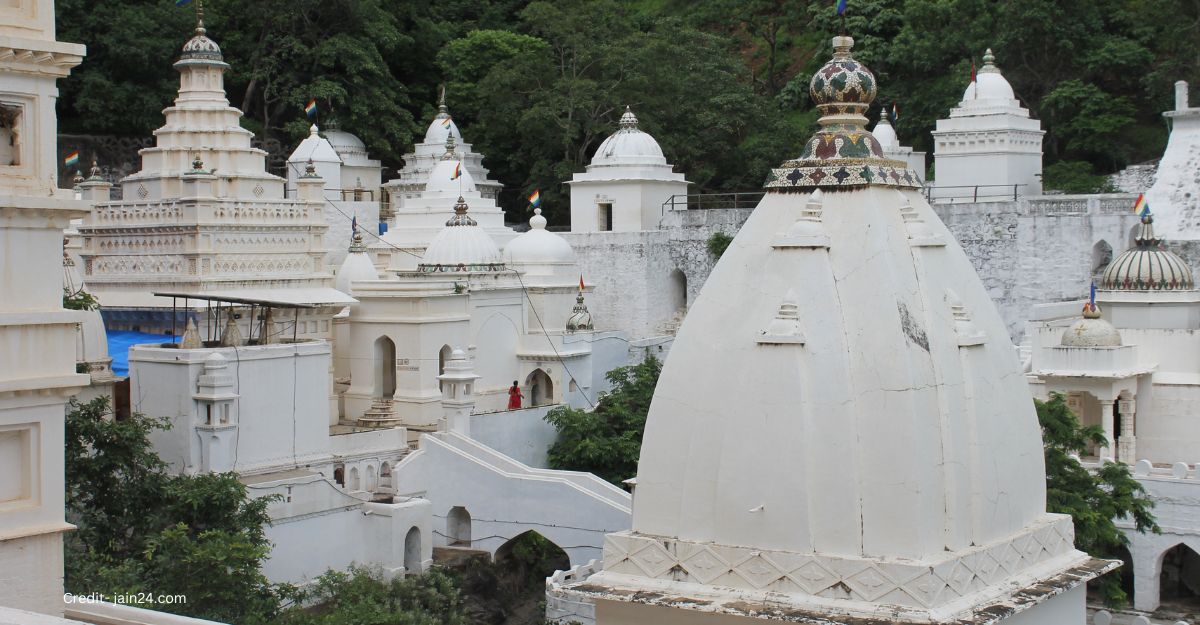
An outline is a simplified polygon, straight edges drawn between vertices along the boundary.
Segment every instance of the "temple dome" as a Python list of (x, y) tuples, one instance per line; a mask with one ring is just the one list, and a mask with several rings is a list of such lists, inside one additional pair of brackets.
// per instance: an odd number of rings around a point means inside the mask
[(1012, 101), (1016, 99), (1015, 94), (1009, 82), (1003, 76), (1000, 70), (995, 64), (995, 58), (990, 47), (983, 56), (983, 66), (976, 73), (976, 80), (969, 85), (964, 92), (962, 100), (964, 104), (968, 105), (977, 100), (1006, 101)]
[(810, 81), (810, 94), (815, 105), (820, 106), (835, 103), (843, 105), (850, 103), (869, 104), (874, 100), (877, 94), (877, 84), (873, 73), (864, 65), (852, 58), (850, 51), (853, 44), (852, 37), (834, 37), (835, 54), (827, 63), (814, 74)]
[(418, 266), (418, 270), (428, 272), (465, 271), (500, 271), (505, 269), (500, 251), (490, 236), (468, 214), (468, 207), (464, 198), (460, 196), (454, 208), (455, 214), (431, 241)]
[(1122, 339), (1118, 330), (1109, 322), (1101, 318), (1099, 309), (1093, 304), (1089, 303), (1084, 306), (1083, 318), (1073, 324), (1064, 331), (1060, 343), (1063, 347), (1117, 347), (1122, 345)]
[(453, 137), (457, 143), (461, 144), (463, 139), (458, 127), (449, 113), (445, 100), (444, 88), (440, 93), (439, 100), (439, 112), (431, 122), (425, 134), (424, 144), (441, 144), (446, 143), (449, 137)]
[(337, 154), (342, 155), (346, 155), (350, 154), (367, 158), (368, 152), (365, 144), (360, 138), (353, 134), (333, 127), (325, 129), (325, 138)]
[(504, 262), (510, 266), (533, 265), (566, 265), (575, 263), (575, 254), (569, 243), (562, 237), (545, 229), (547, 222), (540, 208), (536, 208), (534, 216), (530, 220), (530, 230), (518, 236), (508, 243), (503, 252)]
[(1138, 233), (1135, 238), (1135, 246), (1125, 251), (1110, 263), (1102, 276), (1101, 287), (1106, 290), (1131, 291), (1150, 291), (1191, 290), (1195, 288), (1192, 274), (1186, 262), (1173, 252), (1163, 248), (1161, 239), (1156, 237), (1153, 230), (1153, 215), (1147, 214), (1142, 218)]
[(288, 158), (290, 163), (312, 161), (316, 163), (342, 163), (341, 158), (328, 140), (320, 135), (317, 124), (311, 124), (310, 129), (310, 134), (302, 141)]
[(361, 233), (355, 232), (353, 242), (336, 275), (335, 284), (336, 289), (348, 295), (351, 295), (351, 283), (355, 281), (378, 280), (379, 276), (366, 250)]
[(872, 134), (884, 150), (895, 149), (900, 147), (898, 137), (888, 118), (886, 107), (881, 110), (879, 121), (872, 130)]
[[(476, 193), (476, 188), (473, 178), (464, 164), (456, 158), (455, 160), (441, 160), (431, 169), (425, 190), (426, 194), (431, 195), (436, 194), (451, 197)], [(459, 173), (459, 178), (454, 178), (456, 169)]]
[(638, 120), (628, 105), (619, 122), (619, 129), (602, 142), (591, 160), (591, 166), (656, 165), (668, 165), (663, 152), (657, 141), (652, 136), (638, 128)]

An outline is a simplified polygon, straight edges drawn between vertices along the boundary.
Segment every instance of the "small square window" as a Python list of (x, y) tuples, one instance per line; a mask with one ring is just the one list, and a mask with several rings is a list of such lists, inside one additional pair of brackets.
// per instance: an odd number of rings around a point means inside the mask
[(0, 166), (19, 166), (21, 162), (21, 149), (20, 127), (23, 108), (18, 105), (0, 102)]

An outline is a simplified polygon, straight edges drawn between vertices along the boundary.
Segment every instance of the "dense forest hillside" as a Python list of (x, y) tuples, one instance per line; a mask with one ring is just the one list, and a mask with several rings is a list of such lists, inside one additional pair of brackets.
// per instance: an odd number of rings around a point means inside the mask
[[(316, 97), (323, 123), (334, 120), (366, 141), (373, 155), (393, 169), (433, 115), (438, 84), (445, 83), (453, 117), (506, 189), (501, 201), (515, 218), (524, 210), (523, 194), (540, 186), (549, 218), (563, 224), (569, 211), (562, 181), (583, 167), (628, 103), (697, 191), (756, 189), (770, 167), (794, 153), (817, 119), (807, 95), (808, 78), (828, 56), (828, 38), (842, 27), (831, 0), (555, 0), (207, 0), (204, 23), (232, 66), (227, 81), (231, 103), (246, 112), (245, 127), (292, 144), (306, 132), (305, 103)], [(846, 28), (857, 41), (855, 54), (879, 76), (881, 89), (876, 105), (897, 105), (901, 140), (931, 152), (930, 129), (960, 98), (975, 63), (989, 46), (1023, 104), (1044, 122), (1047, 188), (1098, 189), (1101, 175), (1160, 155), (1168, 131), (1160, 113), (1171, 106), (1174, 80), (1200, 81), (1200, 0), (849, 0)], [(87, 60), (61, 85), (60, 122), (63, 132), (146, 136), (159, 125), (177, 87), (172, 62), (193, 27), (195, 2), (181, 9), (171, 0), (58, 0), (60, 39), (88, 44)]]

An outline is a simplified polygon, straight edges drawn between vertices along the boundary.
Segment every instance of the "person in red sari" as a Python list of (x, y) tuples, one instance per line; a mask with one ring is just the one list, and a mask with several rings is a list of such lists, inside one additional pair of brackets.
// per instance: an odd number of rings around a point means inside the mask
[(522, 408), (522, 403), (523, 395), (517, 381), (514, 381), (512, 386), (508, 390), (509, 397), (508, 408), (510, 410)]

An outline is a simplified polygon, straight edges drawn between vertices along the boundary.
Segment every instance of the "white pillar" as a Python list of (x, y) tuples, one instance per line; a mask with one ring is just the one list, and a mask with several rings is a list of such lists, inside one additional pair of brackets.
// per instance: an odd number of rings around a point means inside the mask
[(455, 348), (445, 364), (444, 373), (438, 376), (442, 389), (442, 403), (444, 415), (438, 424), (439, 431), (453, 432), (470, 437), (470, 417), (476, 404), (473, 394), (473, 385), (480, 376), (474, 374), (472, 366), (463, 349)]
[(1135, 407), (1134, 399), (1120, 399), (1117, 404), (1121, 426), (1121, 434), (1118, 444), (1119, 461), (1132, 465), (1137, 462), (1136, 456), (1134, 423)]
[(1113, 448), (1115, 444), (1115, 427), (1113, 415), (1113, 400), (1100, 399), (1101, 418), (1100, 419), (1107, 443), (1108, 444), (1100, 449), (1099, 454), (1100, 458), (1111, 458), (1115, 459)]
[(1188, 82), (1180, 80), (1175, 83), (1175, 111), (1183, 111), (1189, 107), (1189, 103)]

